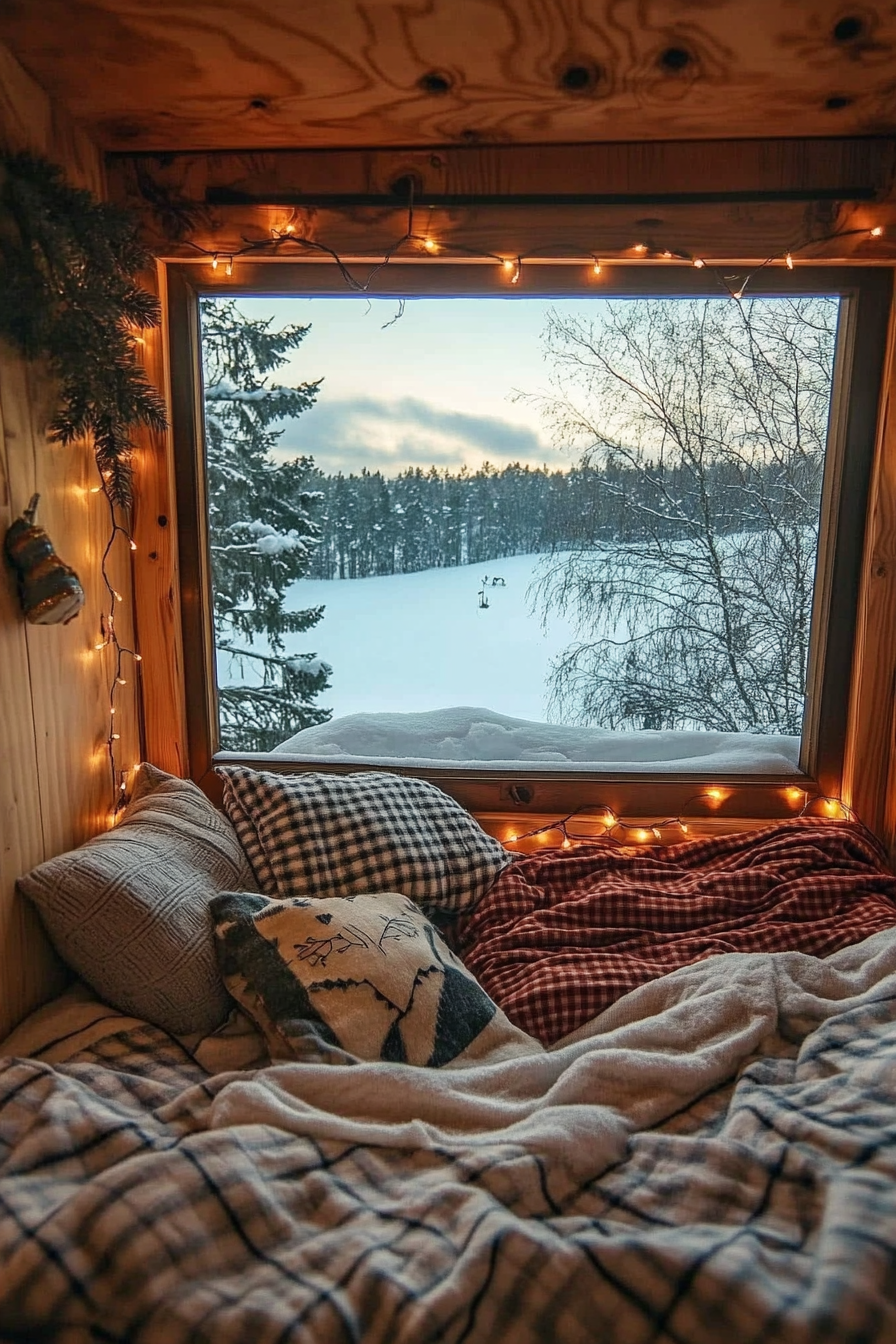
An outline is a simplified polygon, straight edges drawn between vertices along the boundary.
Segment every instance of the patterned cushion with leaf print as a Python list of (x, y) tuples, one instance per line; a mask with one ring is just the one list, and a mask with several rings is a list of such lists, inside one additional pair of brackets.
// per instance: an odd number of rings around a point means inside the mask
[(301, 897), (270, 899), (246, 891), (220, 894), (210, 902), (216, 927), (219, 962), (228, 990), (264, 1033), (272, 1059), (342, 1062), (384, 1061), (436, 1067), (495, 1061), (542, 1051), (541, 1045), (511, 1023), (449, 949), (416, 904), (404, 895), (391, 893), (320, 899)]

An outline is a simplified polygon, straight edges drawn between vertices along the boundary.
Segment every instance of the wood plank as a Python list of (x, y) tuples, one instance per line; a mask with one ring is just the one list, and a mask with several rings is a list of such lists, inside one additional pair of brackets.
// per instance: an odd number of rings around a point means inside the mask
[[(379, 257), (409, 230), (409, 182), (414, 182), (413, 239), (402, 246), (400, 256), (430, 264), (496, 254), (534, 258), (598, 256), (643, 263), (635, 244), (647, 244), (652, 261), (666, 250), (692, 256), (760, 261), (789, 252), (808, 260), (850, 259), (872, 263), (896, 258), (896, 143), (887, 141), (789, 141), (743, 145), (715, 142), (702, 145), (698, 156), (685, 144), (459, 150), (254, 154), (112, 157), (108, 164), (111, 196), (141, 213), (146, 240), (161, 257), (196, 260), (197, 254), (321, 257), (295, 240), (304, 238), (348, 256)], [(437, 255), (426, 252), (424, 237), (437, 243)], [(880, 237), (869, 236), (875, 226), (885, 229)]]
[[(38, 521), (45, 527), (61, 557), (76, 569), (86, 593), (86, 604), (76, 618), (67, 625), (26, 625), (46, 856), (69, 850), (108, 826), (117, 797), (106, 746), (111, 729), (110, 696), (115, 674), (114, 650), (97, 650), (101, 614), (113, 610), (101, 574), (101, 558), (110, 534), (110, 518), (105, 496), (90, 491), (99, 480), (91, 448), (83, 443), (68, 446), (46, 441), (45, 422), (53, 400), (32, 368), (15, 362), (22, 375), (17, 387), (12, 379), (7, 414), (21, 440), (30, 443), (34, 488), (41, 493)], [(115, 689), (115, 731), (122, 735), (116, 746), (116, 762), (132, 765), (140, 754), (135, 694), (136, 682), (126, 661), (123, 675), (129, 684)], [(107, 566), (111, 582), (124, 599), (130, 588), (130, 552), (125, 539), (119, 536)], [(131, 601), (115, 602), (115, 626), (124, 645), (132, 646)], [(11, 463), (11, 480), (17, 475)]]
[[(113, 793), (103, 746), (108, 733), (109, 670), (94, 647), (98, 638), (101, 585), (99, 564), (109, 532), (100, 496), (89, 493), (97, 478), (92, 452), (84, 445), (49, 444), (43, 429), (52, 412), (54, 389), (46, 375), (5, 348), (0, 351), (0, 419), (3, 429), (0, 524), (3, 529), (23, 510), (34, 490), (42, 493), (37, 521), (46, 528), (59, 555), (76, 569), (87, 592), (87, 607), (67, 626), (33, 626), (24, 621), (8, 571), (4, 569), (0, 599), (0, 740), (6, 765), (0, 781), (0, 1037), (26, 1013), (58, 991), (65, 977), (30, 908), (14, 889), (14, 879), (34, 865), (78, 843), (107, 824)], [(61, 164), (72, 182), (102, 193), (104, 177), (100, 156), (85, 134), (70, 122), (0, 45), (0, 146), (41, 153)], [(139, 756), (138, 722), (132, 688), (122, 696), (116, 727), (121, 730), (121, 747), (131, 761)], [(129, 552), (113, 559), (113, 583), (123, 596), (119, 620), (126, 639), (131, 601)]]
[[(138, 646), (143, 659), (140, 668), (142, 686), (146, 759), (176, 775), (188, 775), (187, 739), (184, 698), (183, 652), (177, 539), (178, 521), (174, 481), (173, 441), (170, 432), (158, 433), (143, 429), (136, 434), (134, 519), (133, 534), (138, 549), (134, 554), (134, 593)], [(168, 366), (167, 326), (144, 332), (143, 361), (148, 376), (167, 396)], [(144, 279), (144, 284), (155, 289), (166, 302), (166, 271), (162, 268)]]
[(337, 0), (315, 6), (279, 0), (261, 6), (226, 0), (205, 8), (177, 0), (158, 6), (130, 0), (12, 0), (3, 6), (3, 36), (26, 66), (106, 148), (177, 149), (594, 142), (764, 137), (771, 131), (807, 136), (889, 134), (896, 124), (892, 71), (896, 49), (896, 15), (890, 6), (844, 8), (840, 0), (783, 6), (776, 0), (681, 0), (416, 0), (404, 5)]
[[(567, 815), (579, 809), (601, 816), (608, 809), (625, 820), (653, 825), (667, 818), (706, 819), (714, 826), (739, 825), (744, 819), (771, 820), (792, 817), (808, 810), (825, 816), (825, 800), (816, 783), (799, 774), (758, 778), (720, 773), (710, 777), (670, 773), (657, 776), (619, 772), (589, 778), (570, 772), (494, 772), (400, 765), (392, 767), (396, 773), (430, 780), (476, 815), (509, 816), (520, 832), (542, 824), (546, 817)], [(245, 764), (258, 771), (273, 768), (270, 756), (220, 752), (214, 756), (214, 764)], [(316, 770), (319, 766), (277, 757), (276, 770), (287, 775)], [(220, 804), (223, 786), (212, 771), (198, 781), (214, 803)], [(327, 771), (342, 774), (380, 768), (327, 760)], [(525, 803), (513, 804), (511, 790), (523, 786), (527, 791)]]
[(871, 489), (859, 610), (848, 745), (844, 776), (844, 797), (891, 850), (896, 839), (896, 753), (893, 746), (896, 729), (896, 301), (894, 297), (889, 330), (886, 371), (882, 390), (874, 473)]
[[(487, 206), (417, 212), (422, 238), (402, 245), (394, 259), (432, 266), (518, 256), (533, 262), (596, 258), (633, 265), (682, 265), (681, 260), (661, 257), (665, 250), (703, 259), (706, 264), (759, 264), (790, 252), (799, 263), (887, 264), (896, 259), (896, 205), (842, 205), (833, 209), (800, 203), (668, 206), (645, 214), (645, 207)], [(223, 285), (227, 260), (232, 260), (241, 284), (245, 264), (287, 260), (300, 264), (328, 259), (315, 245), (319, 244), (339, 254), (344, 261), (377, 263), (400, 242), (407, 228), (407, 210), (297, 211), (262, 206), (221, 208), (187, 240), (174, 242), (148, 230), (147, 239), (161, 259), (192, 262), (219, 256), (221, 265), (215, 281)], [(283, 228), (285, 219), (313, 246), (273, 241), (271, 231)], [(424, 248), (423, 237), (433, 238), (439, 253), (431, 257)], [(885, 230), (881, 237), (870, 237), (873, 226)]]
[(112, 195), (126, 190), (138, 199), (160, 194), (199, 204), (305, 203), (309, 205), (405, 204), (411, 179), (418, 203), (459, 202), (525, 198), (557, 205), (567, 198), (601, 198), (610, 203), (687, 199), (883, 199), (893, 191), (896, 146), (891, 138), (766, 139), (739, 143), (715, 139), (696, 146), (687, 141), (537, 146), (493, 146), (310, 151), (298, 149), (266, 152), (147, 155), (112, 154), (107, 159)]
[[(14, 891), (15, 879), (45, 858), (36, 741), (32, 714), (29, 656), (24, 622), (13, 577), (7, 566), (3, 564), (0, 588), (0, 739), (6, 766), (0, 773), (0, 1040), (28, 1011), (63, 986), (64, 978), (32, 907)], [(3, 535), (21, 508), (10, 484), (8, 456), (26, 457), (11, 425), (7, 423), (2, 410), (9, 403), (4, 381), (9, 362), (0, 357), (0, 531)]]

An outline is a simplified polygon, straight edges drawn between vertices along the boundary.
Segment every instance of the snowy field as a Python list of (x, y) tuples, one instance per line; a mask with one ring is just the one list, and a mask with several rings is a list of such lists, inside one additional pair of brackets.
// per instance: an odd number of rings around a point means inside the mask
[[(483, 764), (498, 768), (526, 762), (551, 769), (676, 772), (795, 772), (799, 753), (799, 738), (706, 732), (613, 732), (546, 723), (549, 662), (574, 638), (570, 623), (556, 617), (543, 631), (526, 595), (543, 557), (519, 556), (484, 564), (346, 581), (300, 580), (289, 589), (288, 606), (294, 610), (324, 604), (325, 616), (314, 630), (287, 639), (290, 653), (314, 653), (333, 667), (332, 687), (319, 701), (333, 710), (333, 721), (296, 735), (278, 749), (285, 754), (366, 763)], [(480, 590), (489, 606), (480, 606)]]
[[(332, 688), (320, 697), (320, 703), (332, 707), (335, 717), (364, 712), (437, 710), (452, 705), (489, 705), (513, 717), (542, 720), (546, 712), (546, 686), (551, 658), (569, 644), (573, 634), (569, 623), (555, 619), (545, 634), (525, 597), (541, 556), (518, 556), (480, 564), (353, 580), (300, 580), (287, 591), (287, 610), (325, 605), (323, 620), (311, 631), (287, 638), (288, 652), (314, 652), (333, 667)], [(479, 590), (483, 590), (488, 607), (480, 608)], [(505, 585), (491, 583), (498, 576)]]

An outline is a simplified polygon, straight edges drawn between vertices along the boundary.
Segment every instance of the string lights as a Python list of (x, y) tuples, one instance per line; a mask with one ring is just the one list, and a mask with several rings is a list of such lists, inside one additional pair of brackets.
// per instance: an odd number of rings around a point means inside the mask
[[(187, 244), (201, 255), (208, 258), (213, 272), (222, 267), (226, 276), (232, 276), (235, 262), (244, 257), (256, 255), (280, 256), (315, 255), (325, 257), (335, 264), (348, 287), (362, 293), (367, 292), (377, 274), (399, 255), (425, 257), (461, 257), (480, 262), (495, 262), (508, 282), (515, 287), (521, 285), (525, 263), (556, 259), (557, 247), (543, 247), (514, 256), (475, 249), (433, 236), (431, 210), (425, 233), (415, 232), (413, 192), (408, 204), (407, 225), (404, 233), (382, 251), (382, 259), (373, 265), (364, 280), (355, 275), (337, 251), (319, 240), (298, 234), (294, 220), (271, 228), (269, 238), (245, 240), (243, 246), (226, 252), (207, 249), (191, 241)], [(837, 239), (852, 237), (879, 238), (886, 232), (881, 224), (868, 227), (840, 230), (812, 238), (766, 259), (742, 277), (725, 275), (723, 266), (706, 257), (683, 250), (656, 246), (644, 241), (635, 242), (629, 250), (640, 260), (686, 264), (698, 269), (712, 268), (722, 288), (733, 300), (741, 300), (750, 284), (761, 271), (778, 263), (793, 271), (799, 254)], [(591, 277), (602, 275), (602, 263), (595, 253), (586, 259)]]
[[(142, 655), (120, 640), (116, 624), (116, 606), (124, 602), (124, 596), (113, 584), (108, 568), (117, 537), (125, 538), (132, 553), (138, 549), (128, 527), (120, 522), (116, 511), (117, 507), (110, 490), (110, 473), (102, 472), (102, 484), (91, 488), (90, 494), (104, 494), (109, 513), (110, 534), (101, 558), (101, 575), (106, 590), (108, 606), (100, 615), (100, 637), (93, 650), (102, 655), (106, 649), (113, 649), (112, 672), (108, 694), (108, 709), (109, 727), (105, 743), (105, 750), (111, 775), (113, 798), (110, 821), (114, 825), (127, 800), (129, 769), (119, 767), (116, 744), (122, 739), (116, 723), (118, 689), (129, 684), (124, 674), (128, 660), (136, 665), (142, 662)], [(133, 336), (134, 343), (144, 344), (143, 340)]]
[[(606, 839), (623, 845), (632, 844), (663, 843), (663, 832), (674, 830), (678, 839), (690, 835), (690, 825), (684, 818), (689, 815), (691, 826), (696, 818), (686, 810), (702, 803), (709, 809), (716, 809), (734, 790), (710, 787), (686, 800), (684, 814), (646, 823), (624, 821), (610, 806), (600, 803), (584, 805), (560, 819), (526, 831), (511, 829), (502, 837), (502, 844), (513, 845), (533, 838), (544, 837), (549, 844), (554, 833), (560, 838), (556, 843), (564, 850)], [(842, 799), (826, 795), (816, 794), (792, 785), (781, 791), (788, 804), (800, 809), (792, 815), (796, 818), (821, 815), (829, 819), (856, 821), (855, 813)], [(603, 826), (603, 834), (576, 834), (569, 829), (578, 817), (584, 821), (586, 814), (593, 823)], [(821, 814), (812, 810), (817, 806), (821, 809)]]

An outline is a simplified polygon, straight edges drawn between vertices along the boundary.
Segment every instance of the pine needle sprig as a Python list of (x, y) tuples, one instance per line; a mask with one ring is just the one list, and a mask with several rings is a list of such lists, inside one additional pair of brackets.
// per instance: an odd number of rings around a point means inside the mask
[(43, 359), (58, 382), (58, 405), (48, 433), (63, 444), (89, 435), (110, 501), (126, 507), (131, 501), (132, 429), (141, 423), (159, 431), (167, 426), (165, 405), (135, 359), (135, 332), (160, 324), (159, 301), (134, 279), (152, 260), (139, 238), (136, 223), (127, 211), (95, 199), (90, 192), (70, 185), (57, 165), (28, 154), (0, 155), (0, 334), (28, 359)]

